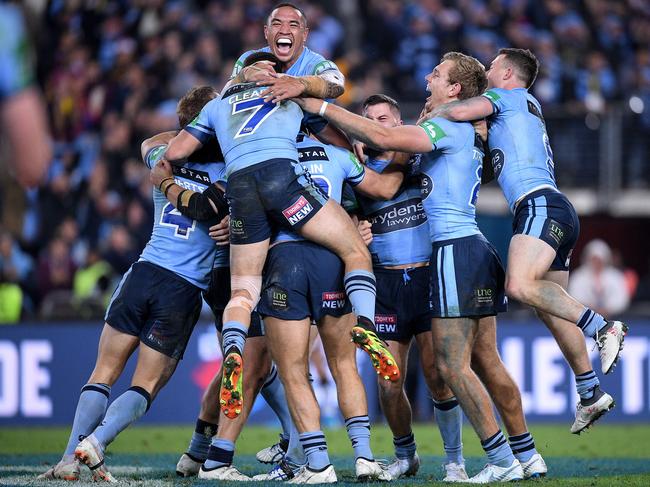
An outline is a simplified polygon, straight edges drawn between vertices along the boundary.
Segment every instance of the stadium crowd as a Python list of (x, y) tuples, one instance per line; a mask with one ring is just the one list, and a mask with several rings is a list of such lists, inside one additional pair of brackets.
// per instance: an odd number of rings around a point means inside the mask
[[(38, 77), (48, 106), (55, 155), (43, 187), (25, 192), (7, 178), (0, 180), (2, 218), (0, 226), (0, 293), (21, 309), (6, 316), (41, 317), (100, 316), (117, 279), (137, 257), (150, 235), (153, 215), (148, 170), (139, 159), (138, 146), (146, 136), (176, 127), (175, 102), (194, 85), (209, 84), (220, 88), (229, 77), (236, 55), (265, 44), (260, 25), (273, 2), (269, 0), (225, 1), (189, 1), (138, 0), (106, 2), (25, 2), (36, 7), (31, 16), (38, 61)], [(571, 112), (604, 111), (608, 105), (635, 94), (650, 108), (650, 4), (643, 0), (610, 1), (510, 0), (370, 0), (345, 3), (353, 16), (337, 13), (334, 2), (309, 2), (304, 4), (310, 24), (309, 47), (336, 62), (346, 77), (346, 93), (336, 102), (355, 108), (370, 94), (385, 92), (406, 103), (423, 99), (424, 78), (445, 51), (462, 50), (488, 65), (494, 52), (504, 45), (531, 48), (541, 60), (541, 70), (533, 92), (547, 111), (557, 107)], [(641, 128), (650, 132), (650, 109), (638, 116)]]

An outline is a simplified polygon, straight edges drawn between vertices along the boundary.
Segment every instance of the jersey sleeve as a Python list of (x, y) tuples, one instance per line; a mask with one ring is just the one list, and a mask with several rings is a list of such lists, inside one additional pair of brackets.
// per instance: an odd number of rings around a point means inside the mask
[(204, 144), (216, 136), (216, 134), (212, 124), (213, 112), (217, 110), (219, 98), (216, 98), (207, 103), (202, 109), (198, 116), (183, 129), (185, 130)]
[(240, 73), (243, 68), (244, 62), (249, 55), (255, 51), (249, 50), (240, 56), (236, 61), (233, 67), (233, 69), (231, 75), (231, 79), (235, 77)]
[(337, 150), (337, 156), (344, 171), (345, 181), (352, 186), (356, 186), (362, 182), (365, 176), (365, 169), (356, 156), (352, 152), (340, 149), (342, 150)]
[(486, 98), (492, 103), (494, 112), (492, 114), (496, 114), (503, 111), (507, 108), (508, 104), (509, 95), (508, 90), (501, 89), (497, 88), (493, 88), (480, 95)]
[(32, 85), (34, 74), (32, 53), (24, 26), (22, 15), (19, 9), (10, 5), (0, 5), (0, 101)]
[(160, 161), (163, 157), (165, 153), (167, 148), (166, 144), (162, 145), (158, 145), (153, 147), (146, 153), (144, 158), (144, 162), (150, 169)]
[(432, 145), (433, 151), (447, 151), (454, 152), (457, 148), (457, 138), (454, 137), (456, 130), (454, 125), (455, 123), (439, 117), (435, 117), (418, 125), (423, 128), (430, 140)]

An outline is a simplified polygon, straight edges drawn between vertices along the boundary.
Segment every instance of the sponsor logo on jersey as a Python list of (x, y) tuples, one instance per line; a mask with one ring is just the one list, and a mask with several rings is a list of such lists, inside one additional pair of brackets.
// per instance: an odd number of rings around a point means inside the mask
[(427, 218), (420, 198), (412, 198), (407, 200), (398, 202), (392, 205), (383, 208), (369, 215), (368, 219), (372, 225), (372, 234), (382, 234), (419, 226), (427, 223)]
[(211, 180), (208, 172), (189, 168), (181, 166), (172, 165), (173, 174), (178, 177), (200, 183), (204, 185), (211, 185)]
[(342, 291), (336, 292), (322, 292), (322, 308), (337, 309), (341, 309), (345, 307), (346, 301), (346, 294)]
[(491, 90), (490, 91), (486, 91), (483, 95), (484, 96), (491, 100), (493, 102), (495, 102), (500, 99), (500, 95), (499, 95), (495, 92)]
[(389, 315), (375, 315), (375, 322), (376, 328), (379, 333), (395, 333), (397, 330), (397, 315), (393, 314)]
[(294, 204), (282, 211), (283, 214), (290, 224), (294, 225), (298, 223), (313, 211), (313, 207), (302, 195)]
[(309, 147), (299, 148), (298, 152), (299, 154), (299, 159), (300, 163), (305, 162), (319, 160), (329, 160), (325, 149), (321, 147), (315, 146)]
[(314, 68), (313, 75), (317, 76), (326, 71), (331, 70), (337, 70), (338, 72), (338, 68), (333, 62), (326, 60), (317, 64)]
[(432, 121), (429, 120), (424, 122), (420, 125), (425, 131), (429, 137), (431, 141), (432, 145), (435, 145), (439, 141), (447, 135), (444, 131), (439, 125)]
[(434, 182), (432, 178), (426, 174), (422, 173), (420, 181), (420, 190), (422, 199), (426, 199), (432, 192), (434, 188)]

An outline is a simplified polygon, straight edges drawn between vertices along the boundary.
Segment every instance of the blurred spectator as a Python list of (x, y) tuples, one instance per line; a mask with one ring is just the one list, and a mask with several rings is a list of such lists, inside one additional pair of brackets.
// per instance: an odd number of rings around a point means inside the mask
[(624, 274), (612, 265), (612, 254), (609, 246), (603, 240), (597, 239), (588, 243), (584, 248), (581, 259), (582, 265), (571, 273), (568, 292), (582, 303), (606, 317), (619, 314), (626, 310), (630, 301), (630, 296)]
[(7, 280), (6, 279), (3, 271), (0, 268), (0, 325), (5, 324), (16, 323), (20, 320), (22, 307), (23, 293), (20, 286)]
[(75, 270), (75, 266), (73, 262), (68, 244), (61, 237), (55, 237), (50, 243), (39, 259), (37, 274), (37, 281), (39, 293), (41, 300), (45, 299), (49, 293), (59, 290), (64, 291), (71, 291), (72, 287)]
[(75, 274), (73, 290), (75, 299), (81, 304), (94, 306), (98, 309), (100, 316), (107, 304), (113, 289), (112, 283), (112, 279), (115, 275), (110, 265), (104, 260), (102, 260), (100, 253), (95, 249), (90, 249), (87, 255), (87, 259), (83, 267), (79, 268)]
[(139, 255), (139, 249), (135, 248), (132, 237), (123, 225), (115, 225), (111, 230), (108, 239), (108, 247), (103, 253), (103, 258), (112, 268), (118, 274), (123, 274), (128, 270), (132, 263), (136, 261)]

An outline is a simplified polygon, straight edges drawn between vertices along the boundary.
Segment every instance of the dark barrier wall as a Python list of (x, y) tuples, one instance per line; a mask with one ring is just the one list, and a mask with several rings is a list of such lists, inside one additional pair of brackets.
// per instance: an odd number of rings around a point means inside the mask
[[(78, 395), (93, 366), (101, 327), (97, 324), (44, 324), (0, 327), (0, 425), (38, 425), (67, 424), (72, 420)], [(499, 348), (509, 369), (520, 385), (528, 420), (535, 421), (569, 422), (573, 418), (576, 400), (573, 377), (553, 339), (539, 323), (532, 321), (515, 322), (503, 319), (499, 325)], [(194, 421), (202, 391), (220, 365), (221, 355), (217, 350), (214, 327), (202, 324), (197, 327), (175, 376), (155, 401), (142, 423), (189, 423)], [(627, 338), (623, 358), (614, 372), (603, 380), (602, 386), (616, 398), (617, 406), (607, 421), (650, 422), (650, 322), (630, 322), (632, 332)], [(374, 375), (363, 356), (360, 363), (370, 395), (371, 411), (375, 393)], [(268, 421), (272, 415), (261, 399), (254, 410), (250, 421)], [(116, 397), (129, 386), (128, 380), (121, 379), (113, 388), (112, 397)], [(124, 375), (129, 377), (134, 367), (132, 359)], [(594, 364), (599, 368), (599, 361), (593, 351)]]

